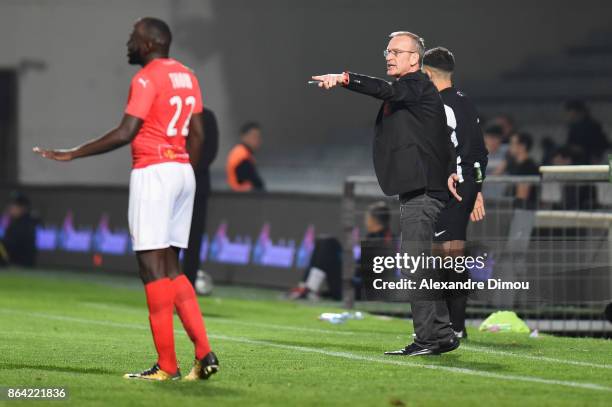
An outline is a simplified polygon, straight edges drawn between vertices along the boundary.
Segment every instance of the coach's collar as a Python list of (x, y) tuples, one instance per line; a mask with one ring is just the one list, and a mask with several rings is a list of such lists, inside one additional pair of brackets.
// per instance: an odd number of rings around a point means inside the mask
[(423, 80), (429, 77), (423, 72), (419, 70), (419, 71), (409, 73), (397, 79), (398, 80)]

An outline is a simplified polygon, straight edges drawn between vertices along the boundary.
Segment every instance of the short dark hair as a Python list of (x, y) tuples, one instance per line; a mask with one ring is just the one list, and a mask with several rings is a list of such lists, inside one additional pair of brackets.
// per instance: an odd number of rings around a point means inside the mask
[(490, 125), (485, 128), (484, 133), (485, 135), (489, 135), (501, 138), (503, 137), (503, 130), (501, 126), (497, 125)]
[(391, 216), (391, 212), (389, 206), (383, 201), (378, 201), (368, 206), (368, 214), (377, 222), (386, 229), (389, 229), (390, 225)]
[(566, 111), (573, 111), (581, 113), (587, 113), (588, 109), (584, 101), (582, 100), (577, 99), (573, 99), (565, 102), (564, 106)]
[(12, 204), (29, 209), (31, 205), (30, 199), (29, 199), (27, 195), (20, 191), (12, 191), (10, 195), (9, 202)]
[(157, 44), (163, 49), (168, 50), (172, 41), (172, 35), (169, 27), (167, 23), (160, 19), (152, 17), (144, 17), (139, 21), (144, 24), (148, 37), (152, 40)]
[(514, 127), (515, 123), (515, 121), (513, 117), (510, 114), (506, 113), (501, 113), (494, 116), (493, 121), (497, 121), (500, 119), (502, 119), (506, 121), (512, 126)]
[(574, 161), (575, 157), (574, 151), (568, 146), (562, 146), (555, 149), (553, 154), (551, 155), (554, 157), (559, 156), (564, 158), (568, 158)]
[(516, 137), (518, 142), (525, 147), (527, 151), (531, 151), (530, 150), (533, 144), (533, 138), (529, 133), (525, 132), (516, 132), (510, 137)]
[(453, 73), (455, 66), (455, 60), (454, 56), (452, 52), (446, 48), (442, 47), (435, 47), (425, 52), (423, 59), (423, 65), (424, 65), (449, 73)]
[(261, 127), (259, 123), (254, 121), (250, 121), (245, 123), (240, 127), (240, 136), (244, 135), (252, 130), (256, 129), (261, 130)]

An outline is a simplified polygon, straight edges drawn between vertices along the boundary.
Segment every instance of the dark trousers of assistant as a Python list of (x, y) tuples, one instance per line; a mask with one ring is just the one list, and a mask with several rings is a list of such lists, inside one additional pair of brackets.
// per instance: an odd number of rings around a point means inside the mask
[[(412, 256), (430, 253), (436, 221), (444, 203), (423, 193), (406, 201), (400, 203), (400, 218), (402, 238), (402, 251)], [(448, 308), (443, 298), (439, 298), (438, 293), (430, 292), (424, 292), (414, 297), (410, 301), (412, 311), (414, 331), (416, 335), (415, 344), (435, 350), (439, 347), (438, 343), (452, 338), (454, 334), (450, 326)], [(416, 279), (435, 277), (434, 270), (418, 270)]]
[(183, 265), (183, 271), (191, 283), (195, 288), (195, 283), (197, 276), (197, 272), (200, 265), (200, 249), (201, 247), (203, 234), (206, 226), (206, 220), (208, 199), (209, 193), (196, 193), (194, 203), (192, 219), (188, 247), (184, 252)]

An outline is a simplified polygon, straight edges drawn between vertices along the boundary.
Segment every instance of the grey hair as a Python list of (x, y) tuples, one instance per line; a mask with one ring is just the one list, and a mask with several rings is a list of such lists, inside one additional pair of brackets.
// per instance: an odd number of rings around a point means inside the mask
[(405, 36), (409, 37), (414, 40), (417, 48), (416, 50), (419, 56), (419, 65), (422, 65), (422, 63), (425, 51), (425, 43), (423, 38), (418, 35), (408, 31), (397, 31), (390, 34), (388, 38), (392, 38), (400, 36)]

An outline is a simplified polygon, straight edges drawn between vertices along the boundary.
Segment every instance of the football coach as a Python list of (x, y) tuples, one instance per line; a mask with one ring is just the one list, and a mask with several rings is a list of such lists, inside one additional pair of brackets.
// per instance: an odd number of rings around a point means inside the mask
[[(400, 202), (400, 217), (403, 252), (413, 256), (430, 251), (436, 222), (439, 213), (449, 198), (449, 188), (454, 188), (452, 169), (454, 165), (454, 153), (446, 121), (444, 106), (438, 91), (421, 68), (425, 48), (423, 38), (410, 32), (403, 31), (392, 33), (387, 47), (384, 51), (387, 75), (394, 78), (392, 82), (351, 72), (313, 76), (319, 87), (329, 89), (340, 86), (349, 90), (377, 98), (383, 101), (376, 118), (373, 157), (376, 175), (381, 188), (386, 195), (398, 195)], [(448, 310), (444, 301), (437, 293), (429, 292), (411, 293), (410, 298), (415, 336), (413, 343), (400, 350), (388, 352), (384, 354), (413, 356), (446, 353), (457, 348), (459, 343), (450, 326)], [(418, 270), (413, 277), (418, 281), (424, 277), (437, 279), (435, 270)]]

